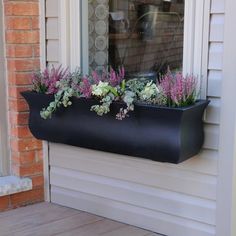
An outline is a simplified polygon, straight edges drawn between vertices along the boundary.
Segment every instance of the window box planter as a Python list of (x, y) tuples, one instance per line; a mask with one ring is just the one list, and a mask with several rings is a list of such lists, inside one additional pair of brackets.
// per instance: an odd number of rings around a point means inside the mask
[(53, 100), (53, 96), (49, 95), (40, 94), (33, 92), (23, 92), (22, 94), (28, 103), (30, 108), (29, 127), (32, 133), (36, 138), (53, 142), (66, 144), (86, 148), (150, 159), (156, 161), (174, 163), (179, 163), (188, 159), (198, 153), (203, 145), (204, 137), (202, 116), (209, 102), (205, 100), (200, 100), (194, 105), (182, 108), (173, 108), (161, 107), (153, 105), (135, 104), (135, 108), (134, 112), (130, 112), (130, 116), (122, 121), (116, 120), (115, 115), (119, 110), (123, 103), (113, 103), (109, 114), (100, 117), (95, 113), (90, 111), (90, 107), (99, 103), (92, 99), (72, 98), (73, 105), (67, 109), (61, 108), (49, 119), (45, 120), (40, 117), (40, 111), (45, 107)]

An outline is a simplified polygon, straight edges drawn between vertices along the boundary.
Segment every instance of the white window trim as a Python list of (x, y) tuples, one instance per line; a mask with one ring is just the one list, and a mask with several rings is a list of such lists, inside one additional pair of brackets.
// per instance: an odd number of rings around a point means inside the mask
[[(210, 4), (211, 0), (185, 0), (185, 21), (184, 44), (184, 53), (183, 70), (184, 74), (193, 74), (198, 76), (199, 80), (201, 80), (201, 98), (206, 98), (207, 90), (207, 80), (208, 50), (209, 34), (205, 32), (209, 32)], [(88, 73), (88, 0), (60, 0), (60, 19), (61, 25), (59, 26), (60, 36), (60, 61), (64, 66), (68, 66), (72, 69), (78, 67), (82, 68), (84, 73)]]
[[(0, 55), (3, 60), (1, 60), (0, 71), (1, 71), (0, 90), (0, 176), (9, 174), (10, 170), (9, 165), (10, 160), (9, 157), (9, 152), (8, 131), (8, 121), (7, 102), (6, 98), (7, 98), (6, 76), (5, 72), (6, 70), (7, 72), (4, 57), (5, 59), (4, 36), (3, 37), (4, 29), (4, 24), (3, 15), (0, 15), (0, 25), (2, 26), (0, 32), (0, 51), (3, 55)], [(3, 12), (3, 4), (1, 1), (0, 6), (0, 11)]]
[(192, 74), (197, 76), (201, 82), (199, 85), (201, 86), (201, 90), (200, 97), (205, 99), (207, 95), (207, 88), (208, 66), (209, 37), (210, 15), (210, 10), (211, 0), (185, 0), (185, 14), (184, 37), (184, 53), (183, 70), (184, 74)]

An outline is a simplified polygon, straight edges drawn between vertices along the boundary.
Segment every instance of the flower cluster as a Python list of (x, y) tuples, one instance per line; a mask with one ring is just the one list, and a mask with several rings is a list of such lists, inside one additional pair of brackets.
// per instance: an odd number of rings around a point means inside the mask
[(68, 69), (62, 69), (61, 66), (56, 69), (54, 67), (45, 69), (42, 73), (38, 72), (33, 75), (33, 90), (39, 93), (52, 94), (54, 95), (54, 101), (49, 104), (49, 106), (41, 111), (41, 117), (45, 119), (50, 118), (55, 111), (61, 106), (67, 107), (72, 105), (71, 98), (76, 97), (93, 98), (98, 100), (98, 104), (91, 107), (91, 111), (94, 111), (101, 116), (110, 112), (110, 107), (113, 101), (120, 101), (124, 103), (124, 105), (116, 116), (117, 119), (121, 120), (128, 116), (129, 112), (134, 110), (135, 106), (134, 107), (135, 102), (139, 102), (151, 104), (156, 104), (160, 106), (181, 107), (191, 105), (195, 103), (197, 96), (197, 79), (193, 76), (185, 76), (181, 73), (171, 73), (170, 71), (166, 74), (158, 81), (156, 83), (145, 78), (125, 80), (125, 71), (123, 67), (115, 71), (112, 67), (107, 70), (104, 69), (101, 73), (94, 71), (89, 75), (85, 76), (78, 70), (72, 73), (68, 73)]
[(62, 80), (66, 80), (70, 75), (68, 68), (64, 69), (60, 66), (57, 68), (56, 69), (53, 65), (52, 68), (47, 67), (43, 72), (37, 72), (33, 74), (32, 78), (33, 90), (39, 93), (51, 94), (55, 94), (58, 90), (57, 86), (57, 82), (61, 81)]
[(160, 90), (163, 94), (167, 101), (167, 105), (169, 106), (176, 107), (181, 107), (193, 104), (195, 102), (197, 94), (197, 81), (196, 77), (189, 75), (188, 74), (185, 78), (182, 73), (179, 72), (175, 74), (173, 74), (169, 71), (166, 75), (164, 75), (159, 85)]

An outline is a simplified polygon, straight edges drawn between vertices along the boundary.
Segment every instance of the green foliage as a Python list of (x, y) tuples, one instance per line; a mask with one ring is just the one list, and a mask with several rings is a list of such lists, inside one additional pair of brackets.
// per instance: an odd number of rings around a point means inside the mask
[[(109, 72), (103, 72), (102, 76), (95, 72), (94, 72), (89, 76), (83, 76), (79, 70), (72, 73), (69, 73), (60, 67), (57, 69), (53, 69), (52, 71), (46, 70), (42, 73), (34, 73), (34, 91), (41, 93), (47, 93), (51, 90), (50, 94), (54, 94), (54, 100), (47, 107), (42, 110), (40, 114), (43, 119), (51, 118), (54, 112), (61, 107), (67, 108), (67, 107), (72, 105), (71, 97), (83, 97), (88, 98), (93, 97), (100, 103), (91, 107), (91, 111), (96, 112), (100, 117), (110, 112), (110, 106), (115, 101), (119, 101), (125, 103), (116, 116), (116, 119), (121, 120), (129, 116), (129, 113), (133, 111), (135, 102), (141, 102), (147, 104), (156, 104), (162, 106), (173, 106), (175, 107), (192, 105), (196, 100), (196, 91), (197, 85), (196, 78), (192, 76), (185, 77), (180, 73), (173, 74), (169, 72), (162, 79), (158, 84), (144, 78), (140, 79), (133, 79), (126, 81), (124, 78), (124, 69), (121, 69), (117, 74), (113, 69)], [(47, 81), (47, 83), (42, 83), (42, 81)]]
[(109, 93), (105, 95), (106, 96), (102, 98), (100, 102), (101, 102), (101, 105), (95, 105), (91, 107), (91, 111), (95, 111), (97, 114), (97, 115), (101, 116), (110, 112), (110, 106), (114, 100), (115, 98), (114, 94), (113, 93)]

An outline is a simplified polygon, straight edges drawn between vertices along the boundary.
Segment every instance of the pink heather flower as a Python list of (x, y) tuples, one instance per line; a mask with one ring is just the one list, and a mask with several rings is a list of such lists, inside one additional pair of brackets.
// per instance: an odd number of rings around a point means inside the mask
[(42, 73), (38, 72), (39, 73), (34, 73), (32, 77), (32, 82), (34, 86), (34, 88), (42, 88), (42, 86), (45, 90), (44, 92), (47, 94), (55, 94), (58, 90), (57, 86), (57, 82), (61, 80), (66, 79), (69, 77), (69, 72), (68, 68), (64, 69), (60, 66), (57, 68), (56, 69), (53, 65), (51, 68), (47, 67)]
[(102, 82), (107, 81), (108, 77), (108, 76), (107, 72), (105, 68), (103, 68), (102, 76), (101, 81), (104, 81)]
[(101, 80), (100, 76), (98, 75), (97, 71), (93, 71), (92, 73), (92, 77), (95, 84), (98, 84)]
[(46, 68), (43, 73), (44, 79), (45, 77), (45, 82), (48, 88), (47, 94), (55, 94), (58, 90), (57, 86), (56, 85), (58, 81), (62, 80), (67, 78), (69, 74), (69, 68), (63, 69), (61, 65), (57, 68), (54, 67), (54, 65), (50, 71), (49, 68)]
[(159, 85), (158, 85), (163, 93), (163, 95), (167, 98), (168, 102), (168, 105), (176, 106), (180, 106), (188, 104), (194, 101), (195, 100), (197, 85), (197, 81), (195, 77), (193, 76), (188, 76), (188, 74), (185, 78), (182, 73), (178, 72), (174, 74), (169, 71), (168, 72), (162, 79)]
[(111, 66), (109, 76), (109, 78), (110, 76), (109, 81), (112, 86), (116, 86), (120, 84), (124, 78), (125, 76), (125, 71), (123, 67), (119, 69), (118, 73), (116, 73), (116, 72)]
[(86, 75), (84, 78), (83, 77), (79, 87), (79, 90), (82, 95), (87, 98), (90, 98), (92, 94), (92, 89), (91, 82), (90, 82), (88, 77)]

